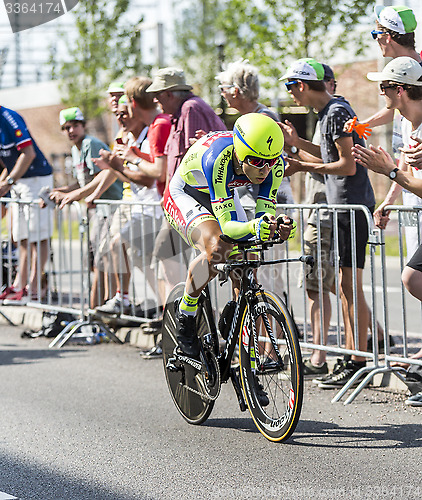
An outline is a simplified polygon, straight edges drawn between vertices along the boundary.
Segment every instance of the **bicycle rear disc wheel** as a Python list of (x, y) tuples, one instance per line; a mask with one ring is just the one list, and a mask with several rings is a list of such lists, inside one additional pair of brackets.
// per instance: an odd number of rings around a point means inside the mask
[[(209, 417), (214, 405), (214, 401), (209, 398), (205, 392), (204, 385), (201, 372), (186, 363), (178, 361), (175, 364), (179, 370), (173, 371), (168, 368), (169, 359), (174, 358), (174, 350), (177, 345), (174, 315), (174, 301), (183, 296), (184, 284), (182, 283), (174, 288), (170, 294), (164, 311), (162, 329), (162, 344), (164, 368), (167, 383), (171, 396), (176, 407), (184, 419), (191, 424), (198, 425), (202, 423)], [(205, 308), (199, 305), (197, 313), (197, 329), (199, 338), (209, 332), (209, 324)]]
[[(284, 302), (276, 295), (270, 292), (263, 292), (266, 300), (258, 293), (258, 302), (254, 307), (253, 315), (256, 334), (255, 341), (251, 320), (251, 316), (246, 308), (243, 316), (239, 342), (240, 348), (240, 369), (243, 388), (248, 407), (252, 417), (259, 431), (269, 440), (279, 442), (287, 439), (295, 429), (300, 417), (303, 395), (303, 373), (301, 353), (297, 335), (297, 328)], [(272, 332), (277, 349), (273, 348), (268, 331)]]

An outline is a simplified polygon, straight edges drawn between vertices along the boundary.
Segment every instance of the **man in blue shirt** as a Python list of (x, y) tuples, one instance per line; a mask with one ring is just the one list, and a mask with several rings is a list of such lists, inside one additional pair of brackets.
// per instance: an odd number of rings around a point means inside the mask
[[(5, 197), (10, 192), (12, 200), (33, 201), (39, 198), (39, 191), (44, 188), (52, 189), (53, 183), (52, 168), (32, 138), (22, 117), (16, 112), (0, 105), (0, 158), (5, 167), (0, 176), (0, 196)], [(31, 267), (29, 279), (29, 288), (33, 298), (38, 298), (41, 290), (37, 290), (38, 274), (44, 268), (48, 255), (48, 240), (51, 236), (52, 227), (51, 210), (39, 210), (31, 206), (24, 210), (19, 210), (19, 204), (12, 202), (12, 237), (19, 245), (19, 270), (13, 285), (5, 288), (0, 295), (0, 299), (7, 303), (25, 303), (28, 299), (28, 272), (27, 259), (31, 258)], [(41, 270), (37, 269), (37, 240), (40, 240), (40, 256)], [(30, 242), (30, 251), (27, 247)]]

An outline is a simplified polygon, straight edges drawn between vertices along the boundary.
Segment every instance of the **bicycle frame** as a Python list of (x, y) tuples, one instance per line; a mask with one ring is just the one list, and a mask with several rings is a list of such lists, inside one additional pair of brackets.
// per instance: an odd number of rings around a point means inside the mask
[[(297, 262), (304, 262), (313, 266), (313, 258), (310, 256), (301, 256), (298, 258), (286, 258), (268, 261), (264, 261), (264, 252), (274, 244), (283, 243), (283, 240), (274, 240), (270, 242), (248, 242), (242, 243), (234, 240), (243, 254), (242, 260), (230, 260), (223, 264), (218, 264), (214, 267), (220, 272), (220, 285), (224, 284), (228, 280), (229, 276), (232, 271), (241, 270), (239, 295), (235, 298), (236, 306), (231, 324), (224, 351), (217, 357), (220, 367), (222, 382), (226, 382), (230, 376), (231, 360), (239, 337), (244, 311), (248, 309), (252, 313), (257, 300), (257, 293), (263, 291), (263, 287), (257, 281), (255, 275), (255, 270), (264, 265), (273, 265), (278, 263)], [(271, 343), (278, 355), (280, 364), (283, 363), (278, 350), (275, 338), (272, 334), (269, 325), (267, 325)], [(258, 259), (248, 259), (247, 253), (253, 249), (260, 254)], [(206, 292), (207, 302), (207, 307), (211, 308), (209, 291), (207, 286)], [(253, 327), (254, 343), (258, 342), (254, 323), (252, 320)], [(258, 358), (258, 369), (260, 369), (260, 361)], [(269, 321), (264, 315), (264, 321)], [(258, 352), (257, 346), (255, 345), (256, 352)], [(264, 301), (266, 296), (262, 294)], [(229, 239), (227, 236), (222, 239)]]

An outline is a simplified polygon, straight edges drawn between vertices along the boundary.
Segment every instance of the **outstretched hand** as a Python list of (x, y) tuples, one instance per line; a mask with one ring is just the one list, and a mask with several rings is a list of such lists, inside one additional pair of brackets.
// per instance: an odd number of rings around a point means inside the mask
[(291, 176), (297, 172), (303, 171), (304, 169), (302, 164), (299, 160), (293, 159), (289, 157), (290, 158), (286, 158), (286, 164), (284, 173), (284, 177), (288, 177)]
[(353, 133), (353, 129), (361, 139), (362, 138), (367, 139), (371, 134), (372, 130), (369, 126), (368, 123), (359, 123), (357, 120), (357, 116), (355, 116), (352, 120), (348, 120), (345, 124), (344, 126), (344, 130), (349, 133)]
[(379, 145), (377, 148), (372, 145), (368, 148), (355, 144), (352, 150), (352, 154), (356, 161), (367, 168), (375, 172), (383, 174), (388, 176), (388, 175), (396, 166), (390, 155)]
[(412, 137), (413, 140), (419, 144), (415, 147), (411, 148), (404, 148), (406, 147), (399, 148), (401, 152), (405, 154), (405, 160), (408, 165), (419, 170), (422, 170), (422, 139), (416, 137)]
[(284, 140), (287, 145), (290, 146), (297, 146), (297, 142), (299, 138), (297, 131), (294, 126), (290, 121), (286, 120), (284, 122), (278, 122), (279, 125), (282, 130), (284, 136)]

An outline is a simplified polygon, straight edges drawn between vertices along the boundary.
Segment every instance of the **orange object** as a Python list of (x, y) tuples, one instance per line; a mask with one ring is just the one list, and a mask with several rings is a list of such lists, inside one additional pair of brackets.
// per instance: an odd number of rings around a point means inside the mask
[(362, 138), (366, 139), (371, 135), (372, 129), (370, 128), (369, 127), (367, 123), (358, 123), (357, 121), (357, 117), (355, 116), (352, 121), (348, 128), (348, 132), (350, 133), (354, 130), (355, 130), (359, 137)]

